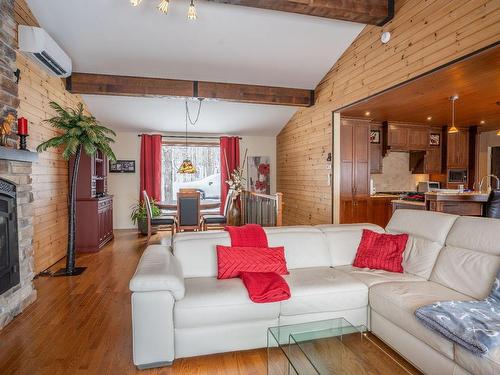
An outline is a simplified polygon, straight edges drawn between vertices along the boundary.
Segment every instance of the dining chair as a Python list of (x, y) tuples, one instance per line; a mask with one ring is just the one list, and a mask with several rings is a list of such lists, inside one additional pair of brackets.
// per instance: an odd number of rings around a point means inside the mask
[(146, 211), (148, 228), (147, 240), (146, 243), (148, 244), (150, 240), (152, 232), (152, 226), (168, 226), (170, 229), (172, 237), (175, 233), (176, 227), (176, 216), (163, 216), (153, 217), (150, 200), (146, 191), (143, 191), (143, 200), (146, 207)]
[(489, 195), (488, 200), (484, 206), (483, 211), (483, 216), (486, 217), (500, 219), (500, 190), (492, 190)]
[(188, 230), (200, 230), (200, 195), (199, 191), (193, 190), (182, 190), (177, 193), (177, 227), (179, 231)]
[(233, 193), (231, 190), (229, 190), (224, 204), (223, 214), (215, 214), (209, 213), (201, 215), (201, 220), (202, 230), (204, 231), (208, 230), (209, 227), (218, 228), (224, 227), (227, 223), (227, 219), (229, 208)]

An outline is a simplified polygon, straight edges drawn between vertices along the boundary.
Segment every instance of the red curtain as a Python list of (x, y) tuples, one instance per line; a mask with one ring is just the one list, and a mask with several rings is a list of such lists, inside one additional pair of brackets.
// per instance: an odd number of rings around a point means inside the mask
[(161, 200), (161, 157), (162, 139), (161, 135), (151, 135), (143, 134), (141, 137), (141, 147), (140, 170), (140, 199), (142, 202), (142, 192), (145, 190), (150, 198), (157, 201)]
[(228, 170), (230, 174), (238, 167), (240, 166), (240, 158), (239, 137), (220, 137), (221, 178), (221, 207), (220, 211), (222, 215), (224, 210), (224, 205), (229, 188), (226, 182), (229, 179)]

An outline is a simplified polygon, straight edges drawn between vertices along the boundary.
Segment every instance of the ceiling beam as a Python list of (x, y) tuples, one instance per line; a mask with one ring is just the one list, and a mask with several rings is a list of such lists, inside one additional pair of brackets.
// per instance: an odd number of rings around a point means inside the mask
[(394, 15), (394, 0), (368, 0), (364, 1), (356, 0), (207, 0), (212, 2), (244, 6), (272, 10), (295, 13), (326, 18), (342, 20), (381, 26), (391, 20)]
[(170, 96), (179, 97), (192, 97), (223, 100), (247, 103), (283, 105), (287, 106), (308, 107), (314, 104), (314, 90), (240, 84), (167, 79), (159, 78), (121, 76), (99, 74), (81, 73), (74, 72), (72, 76), (66, 79), (66, 87), (69, 92), (76, 94), (108, 95), (115, 96), (158, 97)]

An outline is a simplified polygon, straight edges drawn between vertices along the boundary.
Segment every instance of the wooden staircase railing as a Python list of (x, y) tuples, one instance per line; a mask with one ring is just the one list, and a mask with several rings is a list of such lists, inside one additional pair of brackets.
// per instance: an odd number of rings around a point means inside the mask
[(260, 194), (247, 191), (243, 191), (241, 194), (241, 212), (242, 224), (259, 224), (263, 226), (282, 226), (283, 200), (283, 193), (277, 193), (273, 195)]

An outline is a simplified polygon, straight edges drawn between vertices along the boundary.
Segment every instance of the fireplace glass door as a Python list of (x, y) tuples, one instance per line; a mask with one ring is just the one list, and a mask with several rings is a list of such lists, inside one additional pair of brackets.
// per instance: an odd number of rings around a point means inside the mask
[(17, 224), (17, 216), (16, 189), (14, 185), (8, 181), (0, 179), (0, 294), (10, 289), (19, 283), (20, 278), (19, 271), (19, 258), (18, 247)]

